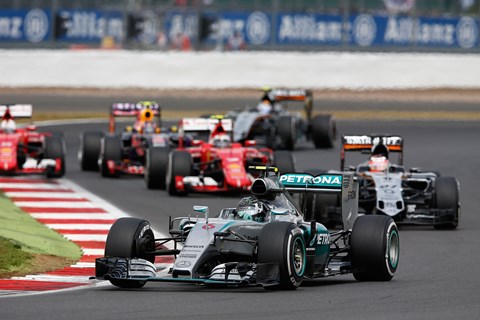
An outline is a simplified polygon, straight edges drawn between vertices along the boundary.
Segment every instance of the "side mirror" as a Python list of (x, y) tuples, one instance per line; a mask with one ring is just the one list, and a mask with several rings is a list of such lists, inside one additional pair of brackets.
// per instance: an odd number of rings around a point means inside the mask
[(194, 207), (193, 205), (193, 210), (198, 213), (207, 213), (208, 211), (208, 206), (199, 206), (195, 205)]
[(205, 214), (206, 224), (208, 224), (208, 206), (193, 206), (194, 211), (198, 213), (202, 213)]
[(247, 147), (253, 147), (257, 145), (257, 142), (254, 140), (247, 140), (244, 142), (244, 146)]
[(35, 131), (36, 130), (36, 126), (34, 125), (28, 125), (26, 128), (27, 131)]

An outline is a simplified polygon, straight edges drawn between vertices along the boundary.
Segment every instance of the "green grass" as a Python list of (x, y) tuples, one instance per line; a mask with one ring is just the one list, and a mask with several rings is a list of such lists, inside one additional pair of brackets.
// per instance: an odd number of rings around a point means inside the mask
[[(27, 214), (13, 204), (4, 194), (0, 193), (0, 237), (6, 238), (12, 240), (15, 246), (20, 246), (23, 252), (36, 254), (56, 256), (78, 260), (81, 256), (81, 250), (75, 243), (71, 242), (56, 232), (50, 229)], [(0, 250), (0, 255), (3, 256), (3, 252)]]
[(28, 266), (33, 257), (31, 253), (26, 252), (22, 250), (22, 245), (19, 243), (6, 238), (0, 237), (0, 274), (10, 273), (21, 270)]

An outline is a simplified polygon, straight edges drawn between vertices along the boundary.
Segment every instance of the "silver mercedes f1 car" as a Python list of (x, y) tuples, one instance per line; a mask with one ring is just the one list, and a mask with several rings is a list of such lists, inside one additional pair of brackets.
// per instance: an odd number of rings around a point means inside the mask
[[(170, 237), (156, 239), (148, 221), (135, 218), (122, 218), (116, 221), (110, 230), (106, 241), (105, 256), (96, 260), (96, 278), (110, 281), (113, 285), (123, 288), (140, 288), (150, 281), (191, 283), (215, 286), (262, 286), (266, 289), (294, 290), (304, 281), (350, 273), (359, 281), (390, 281), (397, 270), (399, 259), (399, 235), (395, 222), (388, 216), (358, 216), (358, 184), (352, 173), (312, 175), (301, 173), (287, 173), (280, 176), (276, 167), (252, 167), (261, 171), (261, 176), (254, 181), (250, 195), (242, 199), (236, 207), (222, 209), (215, 218), (209, 217), (207, 206), (194, 206), (194, 210), (199, 216), (170, 219)], [(290, 193), (338, 193), (342, 200), (343, 230), (329, 232), (320, 222), (304, 221), (302, 211)], [(155, 256), (175, 255), (173, 266), (163, 275), (158, 274), (154, 262)], [(164, 245), (173, 244), (168, 248)]]

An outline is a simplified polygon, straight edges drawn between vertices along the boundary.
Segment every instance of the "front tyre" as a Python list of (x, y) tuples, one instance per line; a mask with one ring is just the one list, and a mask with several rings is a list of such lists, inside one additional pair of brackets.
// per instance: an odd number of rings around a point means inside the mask
[(149, 147), (146, 152), (146, 159), (144, 175), (145, 182), (148, 189), (160, 189), (164, 190), (166, 186), (166, 175), (168, 164), (170, 149), (163, 147)]
[(48, 159), (52, 159), (56, 160), (59, 159), (60, 163), (60, 171), (51, 170), (47, 170), (46, 173), (47, 178), (58, 178), (62, 177), (65, 173), (65, 142), (62, 136), (58, 135), (54, 135), (45, 137), (45, 147), (44, 158)]
[(354, 224), (350, 239), (352, 272), (356, 280), (363, 281), (388, 281), (392, 279), (398, 267), (400, 249), (398, 229), (394, 221), (390, 217), (377, 215), (363, 216), (357, 218)]
[[(147, 253), (155, 250), (155, 244), (153, 232), (148, 221), (142, 219), (132, 218), (119, 218), (112, 226), (108, 234), (105, 246), (105, 257), (130, 258), (140, 258), (154, 263), (155, 257), (153, 254)], [(145, 281), (139, 281), (123, 279), (111, 279), (110, 282), (117, 287), (126, 288), (140, 288), (145, 285)]]
[(101, 166), (100, 166), (102, 177), (117, 177), (119, 173), (115, 172), (111, 172), (108, 166), (108, 162), (112, 161), (115, 163), (119, 163), (122, 159), (122, 142), (119, 136), (107, 136), (102, 139), (101, 152), (101, 157), (100, 155), (101, 162)]
[(177, 176), (185, 177), (190, 175), (191, 173), (193, 163), (192, 158), (189, 152), (181, 150), (176, 150), (171, 152), (167, 171), (166, 182), (166, 188), (169, 194), (178, 196), (187, 194), (186, 192), (177, 190), (176, 181)]
[(101, 149), (101, 141), (103, 136), (103, 132), (85, 132), (80, 138), (80, 146), (79, 150), (78, 157), (82, 171), (98, 171), (98, 161)]
[(444, 223), (433, 225), (437, 229), (454, 229), (458, 227), (460, 209), (458, 181), (452, 177), (440, 177), (436, 179), (435, 196), (435, 203), (437, 208), (442, 209), (451, 209), (452, 211), (448, 221)]
[(279, 270), (278, 284), (270, 286), (265, 286), (265, 289), (295, 290), (302, 282), (306, 264), (306, 247), (302, 232), (294, 223), (280, 221), (270, 223), (265, 225), (259, 237), (258, 244), (258, 263), (274, 263), (278, 264)]

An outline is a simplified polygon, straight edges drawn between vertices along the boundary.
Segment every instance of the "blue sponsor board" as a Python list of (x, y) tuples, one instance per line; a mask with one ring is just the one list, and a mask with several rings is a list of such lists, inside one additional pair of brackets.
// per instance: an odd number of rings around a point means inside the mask
[(479, 21), (467, 16), (459, 18), (444, 19), (434, 18), (422, 18), (418, 19), (418, 27), (415, 31), (415, 40), (417, 45), (424, 46), (434, 46), (457, 47), (468, 49), (479, 45)]
[(198, 16), (196, 13), (186, 12), (187, 13), (179, 12), (170, 12), (166, 14), (165, 25), (165, 32), (168, 40), (173, 47), (177, 49), (182, 46), (181, 41), (188, 41), (192, 43), (196, 42), (198, 31)]
[(9, 42), (27, 42), (36, 43), (48, 40), (50, 38), (52, 21), (50, 12), (42, 9), (32, 9), (30, 10), (0, 10), (0, 41)]
[(270, 43), (272, 35), (272, 19), (271, 15), (258, 11), (254, 12), (222, 12), (217, 15), (217, 18), (211, 28), (214, 31), (207, 40), (212, 43), (216, 43), (220, 42), (225, 43), (240, 39), (247, 45), (265, 45)]
[[(207, 28), (205, 38), (201, 39), (204, 43), (211, 44), (226, 44), (232, 41), (239, 41), (249, 45), (265, 45), (270, 44), (272, 37), (272, 15), (257, 11), (255, 12), (231, 12), (203, 13), (201, 17), (202, 22), (209, 24), (203, 27)], [(173, 42), (180, 34), (184, 34), (194, 39), (198, 33), (198, 15), (190, 13), (172, 13), (167, 16), (167, 20), (165, 26), (168, 37)]]
[(80, 10), (59, 10), (56, 14), (56, 18), (55, 35), (57, 40), (72, 42), (98, 42), (105, 37), (109, 36), (118, 41), (123, 40), (124, 34), (124, 26), (123, 13), (119, 11)]
[(343, 20), (341, 16), (337, 15), (311, 14), (277, 14), (276, 36), (275, 39), (277, 44), (308, 45), (338, 45), (342, 44), (343, 39)]
[(349, 31), (349, 44), (365, 47), (376, 46), (411, 46), (461, 48), (468, 49), (473, 48), (479, 45), (479, 21), (473, 18), (467, 16), (454, 18), (428, 18), (422, 17), (414, 18), (406, 16), (373, 16), (365, 14), (350, 16), (348, 29)]

